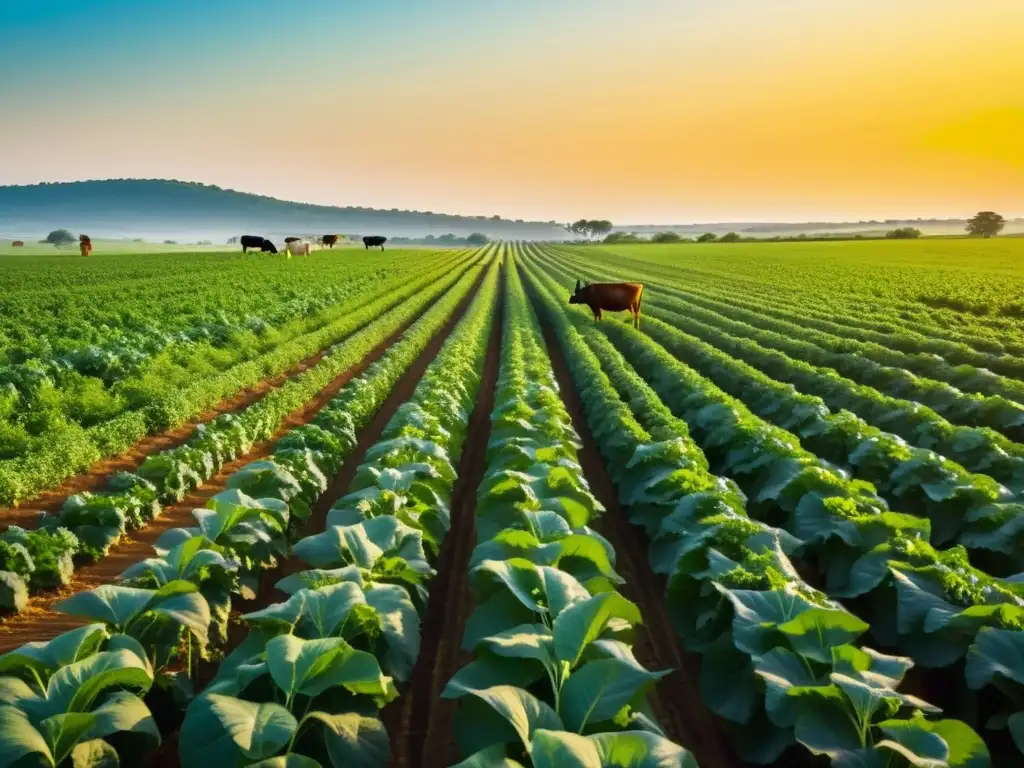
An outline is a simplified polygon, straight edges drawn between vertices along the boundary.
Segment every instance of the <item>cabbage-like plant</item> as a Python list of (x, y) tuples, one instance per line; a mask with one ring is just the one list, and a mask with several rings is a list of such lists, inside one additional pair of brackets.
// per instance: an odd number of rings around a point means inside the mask
[(157, 589), (149, 589), (112, 585), (103, 585), (95, 589), (78, 593), (58, 603), (53, 607), (60, 612), (102, 622), (111, 632), (127, 635), (137, 641), (154, 668), (160, 670), (170, 662), (183, 640), (187, 643), (189, 655), (194, 638), (201, 652), (206, 648), (211, 617), (209, 606), (196, 585), (186, 580), (174, 580)]
[(179, 750), (182, 765), (249, 765), (276, 758), (303, 756), (337, 768), (355, 765), (386, 765), (389, 748), (387, 735), (375, 712), (398, 695), (391, 678), (384, 675), (372, 654), (357, 650), (340, 637), (305, 640), (290, 634), (273, 637), (255, 657), (243, 659), (245, 663), (223, 664), (217, 676), (204, 693), (189, 705), (181, 731)]
[(142, 698), (153, 685), (153, 670), (142, 649), (133, 638), (122, 635), (110, 635), (101, 623), (70, 630), (48, 642), (30, 643), (0, 657), (0, 764), (13, 767), (46, 765), (55, 768), (70, 759), (76, 766), (117, 765), (117, 752), (105, 739), (116, 734), (141, 747), (158, 744), (161, 737), (150, 712)]
[(158, 589), (176, 580), (185, 580), (197, 585), (210, 608), (212, 633), (217, 644), (226, 642), (232, 594), (250, 595), (252, 590), (243, 590), (238, 577), (239, 562), (225, 555), (225, 549), (202, 536), (196, 536), (179, 543), (162, 557), (148, 558), (129, 567), (120, 576), (123, 585), (154, 589)]

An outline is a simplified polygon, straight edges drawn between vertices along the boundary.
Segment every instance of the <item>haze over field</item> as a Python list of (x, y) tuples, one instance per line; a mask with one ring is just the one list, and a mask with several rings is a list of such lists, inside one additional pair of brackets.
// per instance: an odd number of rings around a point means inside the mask
[(527, 0), (506, 4), (456, 0), (377, 0), (373, 3), (251, 0), (6, 0), (0, 7), (0, 72), (0, 103), (7, 118), (0, 136), (0, 184), (118, 177), (179, 178), (312, 203), (451, 212), (544, 221), (599, 216), (619, 223), (848, 220), (911, 217), (964, 217), (993, 208), (1010, 217), (1024, 215), (1024, 93), (1023, 4), (1018, 0), (858, 0), (753, 2), (746, 0)]

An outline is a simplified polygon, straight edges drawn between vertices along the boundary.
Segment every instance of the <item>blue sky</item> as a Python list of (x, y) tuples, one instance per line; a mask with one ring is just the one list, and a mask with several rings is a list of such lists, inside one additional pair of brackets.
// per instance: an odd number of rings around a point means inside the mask
[(312, 202), (457, 211), (548, 219), (585, 216), (629, 220), (784, 219), (968, 214), (989, 206), (1022, 214), (1019, 191), (1024, 185), (1024, 151), (1012, 138), (1024, 129), (1024, 51), (1018, 38), (1024, 19), (1022, 0), (986, 0), (983, 8), (957, 0), (445, 0), (0, 0), (0, 115), (0, 184), (132, 176), (188, 179)]

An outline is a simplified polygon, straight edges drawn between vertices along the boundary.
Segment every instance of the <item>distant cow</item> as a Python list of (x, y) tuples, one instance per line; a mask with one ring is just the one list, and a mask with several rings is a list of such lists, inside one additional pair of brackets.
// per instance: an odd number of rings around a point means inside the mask
[(262, 252), (278, 253), (277, 249), (271, 241), (261, 236), (244, 235), (240, 237), (240, 242), (242, 246), (243, 253), (246, 253), (250, 248), (254, 249), (258, 249)]
[(338, 241), (339, 237), (337, 234), (331, 234), (327, 235), (323, 235), (321, 238), (321, 244), (324, 246), (328, 246), (332, 249)]
[(92, 250), (92, 244), (89, 236), (83, 234), (79, 236), (80, 246), (80, 252), (82, 256), (87, 256), (91, 254)]
[(283, 241), (287, 244), (301, 240), (301, 238), (292, 236), (293, 237), (286, 237)]
[(593, 313), (596, 321), (600, 321), (602, 317), (602, 310), (616, 312), (629, 310), (632, 314), (635, 328), (639, 328), (640, 310), (642, 301), (643, 285), (636, 283), (600, 283), (584, 285), (577, 279), (574, 292), (569, 299), (569, 304), (583, 304), (588, 306)]
[(366, 250), (370, 247), (380, 247), (383, 252), (384, 249), (384, 244), (387, 240), (387, 237), (381, 236), (366, 236), (362, 238)]
[(16, 240), (12, 242), (12, 247), (23, 247), (25, 242), (20, 240)]
[(303, 242), (296, 238), (294, 238), (287, 242), (286, 249), (289, 255), (289, 259), (292, 255), (299, 256), (308, 256), (311, 251), (311, 245), (307, 242)]

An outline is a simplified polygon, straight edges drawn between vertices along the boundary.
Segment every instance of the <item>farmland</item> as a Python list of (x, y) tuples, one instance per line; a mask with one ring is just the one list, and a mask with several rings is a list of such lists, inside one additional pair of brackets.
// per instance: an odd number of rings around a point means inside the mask
[[(322, 251), (303, 259), (207, 252), (0, 256), (0, 766), (76, 765), (445, 766), (901, 766), (1002, 767), (1024, 761), (1024, 430), (1024, 240), (591, 246), (507, 242), (463, 250)], [(644, 283), (640, 328), (616, 312), (595, 323), (587, 307), (566, 303), (576, 281)]]

